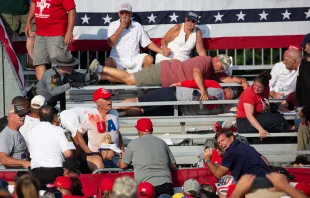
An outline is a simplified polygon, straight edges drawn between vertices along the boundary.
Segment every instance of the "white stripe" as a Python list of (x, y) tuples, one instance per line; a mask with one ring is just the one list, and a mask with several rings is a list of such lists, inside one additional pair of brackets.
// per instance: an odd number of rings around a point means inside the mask
[[(218, 10), (241, 9), (246, 9), (269, 8), (277, 8), (300, 7), (310, 7), (310, 0), (294, 0), (296, 1), (288, 0), (162, 0), (158, 1), (150, 0), (127, 0), (132, 6), (133, 12), (148, 11), (179, 10), (194, 10), (198, 11), (205, 10)], [(120, 1), (112, 0), (75, 0), (77, 7), (77, 12), (117, 12), (121, 2), (124, 2), (124, 0)]]
[[(287, 22), (253, 23), (236, 23), (226, 24), (204, 25), (199, 25), (203, 33), (203, 38), (229, 37), (246, 36), (270, 36), (274, 35), (278, 36), (285, 35), (304, 35), (309, 33), (310, 21), (303, 22)], [(107, 39), (107, 27), (97, 26), (89, 26), (91, 27), (83, 26), (76, 26), (74, 29), (74, 39), (89, 40), (87, 39), (96, 40), (103, 40)], [(148, 25), (143, 27), (145, 28), (151, 38), (162, 38), (170, 28), (175, 25)]]

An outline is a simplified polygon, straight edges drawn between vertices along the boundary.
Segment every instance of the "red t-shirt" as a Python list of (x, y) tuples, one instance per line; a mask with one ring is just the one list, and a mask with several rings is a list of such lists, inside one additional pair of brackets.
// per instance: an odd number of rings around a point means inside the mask
[(75, 8), (75, 4), (74, 0), (32, 0), (32, 1), (35, 5), (35, 12), (36, 34), (40, 36), (63, 36), (66, 34), (68, 23), (68, 16), (67, 12)]
[(254, 107), (254, 116), (258, 114), (258, 113), (267, 112), (268, 112), (270, 108), (269, 103), (269, 94), (270, 90), (268, 85), (268, 88), (263, 92), (262, 96), (258, 95), (259, 94), (254, 93), (253, 89), (253, 85), (244, 90), (240, 97), (237, 108), (237, 118), (246, 118), (245, 110), (244, 107), (244, 103), (252, 104)]

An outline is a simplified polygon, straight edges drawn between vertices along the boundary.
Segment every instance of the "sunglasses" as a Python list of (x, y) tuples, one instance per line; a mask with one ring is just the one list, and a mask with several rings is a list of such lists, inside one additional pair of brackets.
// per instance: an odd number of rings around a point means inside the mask
[(30, 109), (23, 108), (25, 107), (21, 105), (14, 105), (14, 112), (20, 117), (24, 117), (29, 114), (30, 110)]
[(187, 23), (188, 22), (191, 22), (195, 24), (196, 22), (197, 24), (197, 20), (193, 19), (186, 18)]
[(123, 14), (128, 15), (131, 13), (128, 11), (120, 11), (120, 13), (119, 11), (120, 15), (125, 15)]

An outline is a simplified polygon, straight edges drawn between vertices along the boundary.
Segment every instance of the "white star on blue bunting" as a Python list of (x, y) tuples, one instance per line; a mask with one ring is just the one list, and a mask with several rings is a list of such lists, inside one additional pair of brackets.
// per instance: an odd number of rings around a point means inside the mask
[(215, 22), (220, 21), (222, 22), (222, 17), (225, 15), (221, 15), (219, 11), (217, 15), (214, 15), (215, 19)]
[(174, 11), (173, 15), (169, 15), (169, 16), (171, 19), (170, 23), (171, 22), (173, 21), (177, 22), (177, 19), (179, 16), (175, 14), (175, 13)]
[(154, 22), (155, 24), (155, 18), (158, 16), (154, 16), (152, 12), (151, 16), (147, 17), (149, 20), (148, 24), (149, 23)]
[(109, 23), (111, 23), (111, 19), (113, 18), (109, 17), (108, 13), (107, 16), (105, 18), (101, 18), (104, 20), (104, 24)]
[(287, 18), (288, 19), (290, 19), (291, 12), (290, 14), (286, 8), (286, 11), (284, 13), (280, 13), (283, 15), (283, 20)]
[(82, 24), (86, 23), (89, 24), (89, 19), (91, 18), (87, 17), (86, 13), (84, 17), (81, 17), (82, 21)]
[(240, 21), (238, 20), (243, 20), (244, 22), (244, 18), (246, 14), (243, 14), (241, 10), (239, 14), (236, 14), (238, 18), (237, 20)]
[(260, 20), (264, 19), (267, 20), (267, 16), (270, 14), (266, 13), (265, 13), (264, 9), (263, 11), (260, 15), (259, 13), (260, 17)]

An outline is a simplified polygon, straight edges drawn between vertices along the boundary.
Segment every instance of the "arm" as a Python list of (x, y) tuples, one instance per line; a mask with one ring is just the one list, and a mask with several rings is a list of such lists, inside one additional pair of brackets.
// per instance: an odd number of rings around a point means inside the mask
[(206, 51), (204, 47), (202, 36), (202, 34), (199, 28), (197, 26), (196, 30), (197, 28), (196, 35), (196, 50), (200, 57), (201, 56), (207, 56), (206, 53)]
[(248, 103), (244, 103), (244, 107), (246, 116), (249, 121), (253, 127), (257, 129), (260, 134), (262, 138), (266, 136), (267, 136), (268, 132), (264, 130), (260, 124), (259, 123), (254, 116), (254, 105)]
[(129, 165), (123, 162), (121, 157), (120, 160), (118, 162), (117, 166), (122, 169), (126, 169)]
[(163, 49), (163, 54), (167, 53), (171, 51), (167, 46), (169, 42), (173, 41), (177, 36), (179, 33), (182, 26), (181, 24), (177, 24), (171, 28), (165, 35), (162, 39), (161, 41), (162, 51)]
[(226, 77), (222, 79), (219, 79), (224, 83), (236, 83), (240, 84), (243, 88), (243, 89), (247, 89), (245, 88), (249, 87), (249, 85), (245, 78), (242, 78), (234, 76), (230, 76)]
[(28, 15), (26, 23), (25, 29), (24, 31), (27, 37), (31, 36), (30, 35), (31, 27), (31, 22), (33, 19), (34, 18), (35, 4), (34, 2), (31, 2), (30, 7), (28, 14)]
[(204, 150), (204, 160), (212, 174), (219, 179), (221, 177), (225, 175), (229, 170), (229, 169), (221, 165), (215, 165), (212, 161), (211, 163), (212, 150), (213, 152), (212, 148), (208, 148)]
[(202, 74), (202, 73), (199, 68), (193, 68), (193, 77), (201, 93), (201, 94), (200, 100), (208, 100), (208, 95), (206, 91), (205, 85), (204, 84), (204, 80)]
[(107, 42), (110, 47), (113, 47), (117, 42), (122, 32), (125, 27), (121, 25), (120, 25), (112, 36), (108, 38)]
[(76, 10), (75, 8), (68, 11), (68, 23), (67, 30), (64, 40), (65, 44), (70, 44), (72, 42), (73, 38), (73, 31), (75, 22), (76, 14)]
[(124, 151), (124, 145), (122, 136), (120, 132), (119, 133), (119, 146), (122, 151)]
[(168, 145), (167, 146), (166, 144), (168, 153), (169, 161), (169, 165), (170, 169), (175, 169), (176, 167), (176, 162), (174, 157)]
[(28, 168), (30, 165), (30, 161), (21, 160), (15, 159), (7, 155), (6, 153), (0, 152), (0, 164), (1, 164), (7, 167), (21, 167)]
[(81, 132), (77, 131), (76, 136), (73, 138), (77, 141), (77, 145), (79, 145), (82, 150), (86, 153), (92, 153), (92, 152), (87, 145), (83, 137), (83, 134)]
[(49, 92), (52, 96), (56, 96), (60, 94), (65, 92), (70, 89), (70, 84), (68, 83), (65, 84), (60, 86), (53, 85), (52, 80), (52, 75), (54, 75), (54, 71), (53, 73), (51, 73), (48, 71), (46, 71), (43, 76), (41, 80), (44, 80), (47, 88)]
[[(155, 43), (151, 42), (147, 47), (151, 50), (158, 53), (162, 54), (163, 53), (163, 50), (156, 45)], [(168, 55), (164, 55), (164, 54), (162, 55), (166, 56)]]

